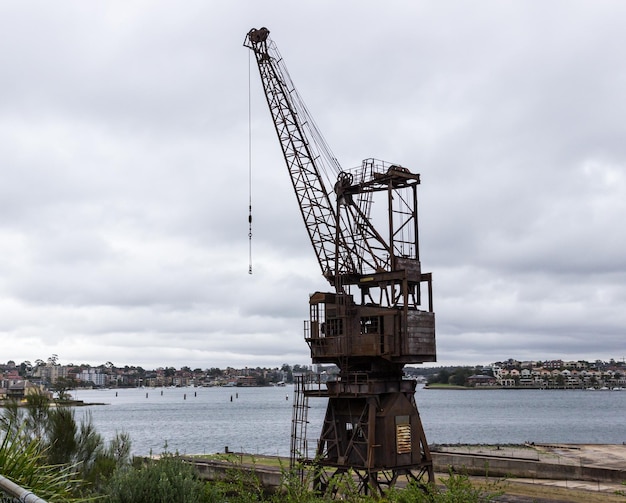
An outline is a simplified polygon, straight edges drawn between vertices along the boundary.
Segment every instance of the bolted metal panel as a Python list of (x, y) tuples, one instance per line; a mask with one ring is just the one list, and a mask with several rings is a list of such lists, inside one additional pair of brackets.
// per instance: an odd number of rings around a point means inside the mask
[(396, 450), (398, 454), (404, 454), (411, 453), (413, 448), (412, 446), (411, 425), (409, 415), (404, 416), (396, 416)]
[(407, 315), (407, 334), (405, 340), (403, 356), (414, 357), (417, 359), (410, 363), (431, 362), (436, 361), (435, 326), (435, 313), (424, 311), (409, 311)]

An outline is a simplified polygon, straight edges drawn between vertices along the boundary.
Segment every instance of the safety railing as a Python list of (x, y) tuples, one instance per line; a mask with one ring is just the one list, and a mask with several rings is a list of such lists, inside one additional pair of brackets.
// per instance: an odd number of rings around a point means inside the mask
[(46, 500), (41, 499), (30, 491), (16, 484), (0, 474), (0, 503), (47, 503)]

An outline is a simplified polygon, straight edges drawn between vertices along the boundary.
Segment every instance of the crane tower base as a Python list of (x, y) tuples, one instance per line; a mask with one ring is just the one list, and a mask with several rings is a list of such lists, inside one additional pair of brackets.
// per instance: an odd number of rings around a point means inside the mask
[[(351, 487), (356, 481), (359, 494), (382, 494), (399, 480), (412, 481), (425, 485), (434, 481), (432, 460), (415, 400), (415, 382), (408, 380), (366, 381), (357, 384), (344, 377), (340, 380), (327, 383), (326, 388), (311, 386), (297, 386), (295, 390), (299, 390), (307, 397), (328, 397), (328, 402), (321, 433), (314, 458), (303, 460), (308, 464), (315, 466), (314, 486), (323, 493), (336, 490), (341, 485), (340, 478), (351, 477)], [(297, 398), (295, 403), (305, 403)]]

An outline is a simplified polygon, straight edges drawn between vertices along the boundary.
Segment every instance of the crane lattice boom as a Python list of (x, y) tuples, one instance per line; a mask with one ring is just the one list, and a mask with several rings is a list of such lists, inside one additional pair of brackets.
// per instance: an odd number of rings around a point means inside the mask
[[(407, 260), (412, 262), (411, 271), (419, 276), (419, 262), (417, 240), (417, 221), (415, 217), (416, 187), (419, 183), (419, 176), (402, 167), (372, 159), (366, 159), (360, 167), (350, 170), (342, 170), (323, 138), (294, 86), (278, 50), (269, 37), (269, 30), (262, 28), (250, 30), (244, 43), (255, 55), (267, 101), (298, 202), (300, 210), (323, 275), (341, 292), (346, 285), (358, 284), (366, 274), (394, 271), (398, 266), (398, 258), (406, 266)], [(374, 215), (373, 195), (378, 192), (387, 193), (383, 206), (389, 206), (389, 214)], [(379, 232), (374, 225), (388, 226), (390, 230), (386, 235)], [(420, 281), (416, 275), (411, 281)]]

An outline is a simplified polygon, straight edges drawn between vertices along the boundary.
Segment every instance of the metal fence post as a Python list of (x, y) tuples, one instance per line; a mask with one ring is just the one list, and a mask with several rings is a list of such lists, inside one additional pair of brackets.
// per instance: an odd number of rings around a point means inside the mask
[(18, 502), (23, 503), (47, 503), (46, 501), (40, 498), (28, 490), (21, 487), (0, 474), (0, 501), (6, 501), (2, 497), (2, 492), (13, 498)]

